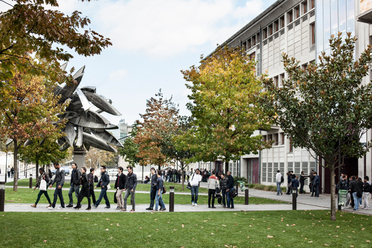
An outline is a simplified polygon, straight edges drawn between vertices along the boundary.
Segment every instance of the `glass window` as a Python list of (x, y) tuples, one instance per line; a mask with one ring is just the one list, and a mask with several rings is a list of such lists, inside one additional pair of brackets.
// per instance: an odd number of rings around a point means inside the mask
[(339, 0), (339, 31), (343, 33), (343, 36), (345, 39), (346, 35), (346, 4), (346, 0)]
[(280, 173), (281, 171), (283, 176), (284, 170), (284, 163), (280, 163)]
[(274, 134), (274, 141), (275, 143), (273, 144), (278, 145), (279, 144), (278, 133)]
[(273, 34), (273, 26), (271, 23), (269, 26), (269, 36)]
[(331, 15), (330, 13), (331, 21), (331, 35), (337, 35), (338, 31), (338, 0), (331, 0)]
[(292, 138), (290, 138), (289, 149), (289, 151), (290, 153), (294, 151), (293, 150)]
[(310, 7), (312, 10), (315, 6), (315, 0), (310, 0)]
[(279, 22), (277, 19), (274, 23), (274, 32), (277, 32), (279, 29)]
[(281, 145), (284, 145), (285, 137), (284, 133), (280, 133), (281, 139)]
[(296, 19), (300, 17), (300, 7), (298, 6), (296, 7), (295, 8), (295, 17)]
[(314, 45), (315, 43), (315, 23), (311, 23), (313, 24), (310, 24), (310, 31), (311, 45)]
[(288, 12), (287, 13), (287, 17), (288, 23), (291, 23), (293, 20), (293, 14), (292, 10)]
[(274, 83), (277, 88), (279, 85), (279, 83), (278, 76), (275, 76), (274, 79)]
[(268, 163), (268, 177), (266, 178), (268, 178), (267, 182), (273, 182), (272, 173), (272, 163)]
[(284, 17), (283, 15), (280, 19), (280, 28), (284, 28), (285, 22), (284, 21)]
[(351, 32), (353, 37), (354, 33), (355, 29), (354, 23), (355, 23), (355, 4), (353, 0), (347, 0), (347, 16), (348, 20), (347, 21), (347, 32)]
[(304, 14), (307, 13), (307, 1), (303, 1), (305, 2), (302, 2), (302, 10)]
[(288, 162), (288, 171), (293, 171), (293, 162)]
[(322, 50), (323, 52), (324, 47), (323, 38), (324, 33), (323, 26), (324, 22), (322, 21), (324, 20), (323, 15), (323, 5), (321, 0), (319, 0), (317, 1), (316, 16), (316, 24), (317, 42), (317, 56), (318, 54), (319, 55)]
[(252, 48), (251, 47), (251, 39), (249, 39), (248, 42), (248, 49)]
[[(331, 33), (330, 32), (330, 9), (330, 0), (324, 0), (324, 36), (324, 40), (323, 42), (324, 46), (323, 50), (327, 50), (327, 49), (329, 46), (329, 41)], [(321, 49), (320, 51), (322, 51)]]
[(252, 39), (252, 45), (256, 45), (256, 40), (254, 35), (251, 39)]
[(301, 166), (301, 162), (295, 162), (295, 167), (294, 174), (297, 176), (301, 175), (300, 174), (301, 167), (300, 169)]
[(262, 163), (262, 182), (266, 182), (267, 180), (266, 164), (267, 163)]
[(267, 37), (267, 28), (263, 29), (263, 39), (266, 39)]

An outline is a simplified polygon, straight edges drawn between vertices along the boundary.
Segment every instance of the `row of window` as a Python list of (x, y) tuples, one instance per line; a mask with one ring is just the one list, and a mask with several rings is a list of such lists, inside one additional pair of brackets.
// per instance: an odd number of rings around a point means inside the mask
[(272, 183), (276, 182), (276, 174), (279, 169), (281, 173), (285, 179), (285, 182), (287, 182), (286, 177), (286, 172), (291, 171), (296, 175), (300, 175), (302, 170), (306, 176), (307, 175), (308, 175), (311, 170), (315, 170), (316, 172), (316, 163), (314, 162), (288, 162), (287, 165), (287, 169), (285, 170), (283, 161), (282, 163), (264, 163), (266, 162), (262, 163), (262, 182), (265, 182)]
[[(285, 140), (285, 136), (283, 132), (279, 133), (277, 133), (265, 135), (263, 135), (263, 141), (266, 142), (272, 142), (272, 146), (284, 145)], [(288, 139), (290, 140), (289, 147), (289, 151), (287, 152), (293, 152), (292, 138)]]
[[(285, 78), (285, 74), (283, 72), (282, 74), (275, 76), (271, 79), (273, 79), (273, 83), (274, 83), (276, 87), (279, 87), (283, 85), (283, 82)], [(303, 70), (306, 70), (308, 65), (308, 63), (306, 63), (301, 66)], [(314, 61), (310, 61), (310, 64), (316, 62)]]

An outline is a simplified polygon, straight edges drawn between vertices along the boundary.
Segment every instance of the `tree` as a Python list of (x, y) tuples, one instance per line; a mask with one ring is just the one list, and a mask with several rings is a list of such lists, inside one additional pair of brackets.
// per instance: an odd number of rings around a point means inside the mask
[[(53, 90), (55, 84), (47, 78), (39, 76), (33, 76), (29, 74), (25, 74), (21, 71), (14, 70), (16, 75), (9, 81), (10, 89), (0, 88), (0, 95), (9, 99), (10, 104), (5, 108), (0, 108), (0, 134), (1, 134), (13, 140), (14, 154), (14, 167), (15, 175), (18, 175), (18, 152), (20, 148), (28, 140), (38, 140), (52, 135), (59, 131), (58, 125), (54, 125), (60, 121), (56, 114), (61, 114), (64, 110), (67, 103), (61, 105), (57, 104), (58, 98), (54, 97)], [(34, 60), (33, 63), (49, 71), (49, 67), (41, 61), (38, 62)], [(17, 191), (18, 176), (14, 176), (13, 190)]]
[(134, 126), (129, 136), (124, 139), (123, 146), (121, 149), (120, 147), (118, 153), (119, 151), (120, 156), (122, 156), (126, 162), (128, 162), (131, 166), (135, 167), (135, 165), (140, 163), (141, 159), (138, 155), (139, 153), (139, 145), (133, 142), (135, 135), (136, 137), (137, 130), (136, 132), (136, 127)]
[(177, 127), (178, 113), (179, 111), (171, 99), (164, 99), (160, 90), (159, 93), (155, 94), (155, 98), (153, 97), (149, 100), (147, 100), (146, 114), (140, 114), (142, 121), (137, 120), (136, 125), (137, 132), (133, 140), (134, 143), (138, 144), (138, 148), (139, 152), (136, 156), (140, 158), (140, 165), (146, 165), (151, 164), (158, 165), (159, 169), (169, 161), (168, 157), (161, 152), (162, 146), (162, 141), (165, 134), (174, 132), (172, 131)]
[(187, 108), (192, 112), (192, 127), (182, 138), (185, 147), (196, 153), (193, 161), (212, 161), (220, 158), (224, 160), (226, 164), (225, 170), (227, 170), (229, 160), (236, 160), (242, 155), (249, 153), (257, 153), (257, 151), (270, 146), (270, 144), (263, 142), (261, 134), (254, 136), (254, 131), (263, 128), (270, 128), (270, 123), (261, 108), (257, 106), (256, 101), (260, 95), (265, 94), (265, 92), (260, 93), (262, 88), (260, 80), (255, 75), (256, 71), (255, 67), (256, 63), (239, 50), (226, 47), (219, 47), (211, 56), (204, 59), (202, 58), (200, 67), (193, 66), (188, 70), (182, 72), (186, 81), (191, 83), (185, 85), (191, 90), (192, 94), (188, 96), (191, 102), (187, 104)]
[[(16, 70), (21, 71), (25, 74), (40, 75), (46, 75), (54, 81), (62, 83), (66, 81), (66, 74), (62, 69), (59, 62), (70, 60), (73, 56), (66, 48), (72, 49), (80, 55), (88, 56), (99, 54), (103, 49), (111, 44), (110, 40), (90, 29), (86, 29), (90, 21), (87, 17), (83, 17), (81, 12), (75, 11), (69, 16), (57, 10), (52, 10), (51, 7), (58, 7), (58, 0), (17, 0), (15, 5), (8, 10), (0, 13), (0, 21), (1, 25), (0, 34), (0, 88), (4, 87), (11, 91), (9, 82), (14, 76)], [(52, 70), (45, 71), (43, 67), (33, 62), (28, 54), (34, 53), (39, 59), (51, 64)], [(6, 107), (11, 103), (6, 96), (0, 94), (0, 107)]]
[(98, 168), (101, 166), (112, 167), (114, 164), (116, 167), (116, 163), (114, 163), (114, 161), (116, 154), (114, 153), (103, 151), (93, 147), (89, 149), (89, 150), (86, 154), (85, 159), (85, 163), (90, 165), (90, 167), (94, 168)]
[(294, 146), (305, 148), (312, 154), (314, 153), (326, 162), (322, 166), (330, 170), (331, 180), (331, 220), (336, 220), (335, 194), (334, 190), (335, 180), (334, 176), (335, 169), (340, 167), (345, 157), (361, 157), (371, 148), (371, 141), (364, 145), (360, 142), (360, 138), (366, 131), (372, 127), (372, 83), (362, 84), (362, 80), (369, 72), (369, 65), (372, 60), (371, 54), (372, 50), (371, 45), (354, 61), (354, 49), (356, 40), (349, 32), (344, 42), (340, 32), (337, 37), (332, 36), (330, 40), (331, 54), (327, 55), (323, 52), (319, 57), (319, 62), (310, 64), (304, 69), (299, 66), (300, 62), (283, 54), (283, 61), (285, 70), (288, 74), (288, 79), (283, 81), (283, 87), (278, 87), (269, 80), (263, 81), (268, 93), (267, 98), (262, 99), (263, 104), (275, 121), (292, 140)]

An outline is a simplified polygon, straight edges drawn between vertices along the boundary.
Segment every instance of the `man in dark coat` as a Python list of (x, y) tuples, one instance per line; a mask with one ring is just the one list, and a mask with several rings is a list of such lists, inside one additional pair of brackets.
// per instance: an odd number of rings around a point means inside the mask
[(125, 188), (124, 190), (126, 191), (124, 199), (124, 209), (121, 211), (126, 211), (127, 203), (127, 199), (131, 194), (131, 201), (132, 207), (131, 211), (134, 212), (135, 210), (135, 191), (137, 184), (137, 178), (136, 174), (133, 173), (133, 169), (132, 165), (127, 167), (128, 171), (127, 179), (126, 183)]
[(317, 172), (313, 172), (314, 177), (313, 190), (311, 197), (312, 195), (313, 197), (314, 190), (315, 192), (315, 197), (319, 197), (319, 193), (320, 179), (319, 175), (317, 175)]
[(108, 173), (106, 172), (106, 168), (107, 167), (103, 166), (101, 168), (101, 177), (95, 188), (100, 187), (101, 187), (101, 192), (98, 199), (94, 205), (95, 208), (97, 208), (103, 198), (105, 199), (106, 207), (104, 207), (108, 209), (110, 208), (110, 204), (109, 200), (107, 196), (108, 185), (110, 184), (110, 181)]
[(150, 198), (150, 206), (145, 210), (153, 210), (154, 204), (156, 193), (156, 187), (157, 179), (157, 174), (155, 172), (155, 168), (151, 168), (151, 181)]
[(228, 180), (226, 192), (227, 194), (227, 208), (229, 208), (233, 209), (234, 207), (234, 203), (233, 199), (230, 195), (230, 191), (233, 190), (234, 186), (234, 178), (232, 176), (230, 171), (227, 172)]
[(354, 201), (354, 210), (357, 211), (361, 202), (363, 194), (363, 182), (358, 180), (357, 180), (355, 176), (352, 176), (352, 180), (350, 183), (350, 190), (352, 193), (352, 194)]
[(69, 198), (69, 204), (65, 207), (73, 207), (73, 197), (72, 195), (74, 191), (75, 193), (75, 195), (78, 200), (79, 198), (80, 180), (81, 174), (79, 170), (77, 169), (77, 165), (74, 161), (72, 164), (72, 169), (70, 185), (70, 189), (68, 194)]

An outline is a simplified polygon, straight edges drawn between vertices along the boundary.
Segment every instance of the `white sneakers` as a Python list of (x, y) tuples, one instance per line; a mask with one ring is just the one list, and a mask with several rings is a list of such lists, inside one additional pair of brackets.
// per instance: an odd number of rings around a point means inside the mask
[(195, 204), (196, 203), (192, 202), (192, 206), (195, 206)]
[(54, 210), (54, 207), (51, 206), (47, 208), (50, 210)]
[(195, 203), (195, 206), (197, 206), (197, 203)]

